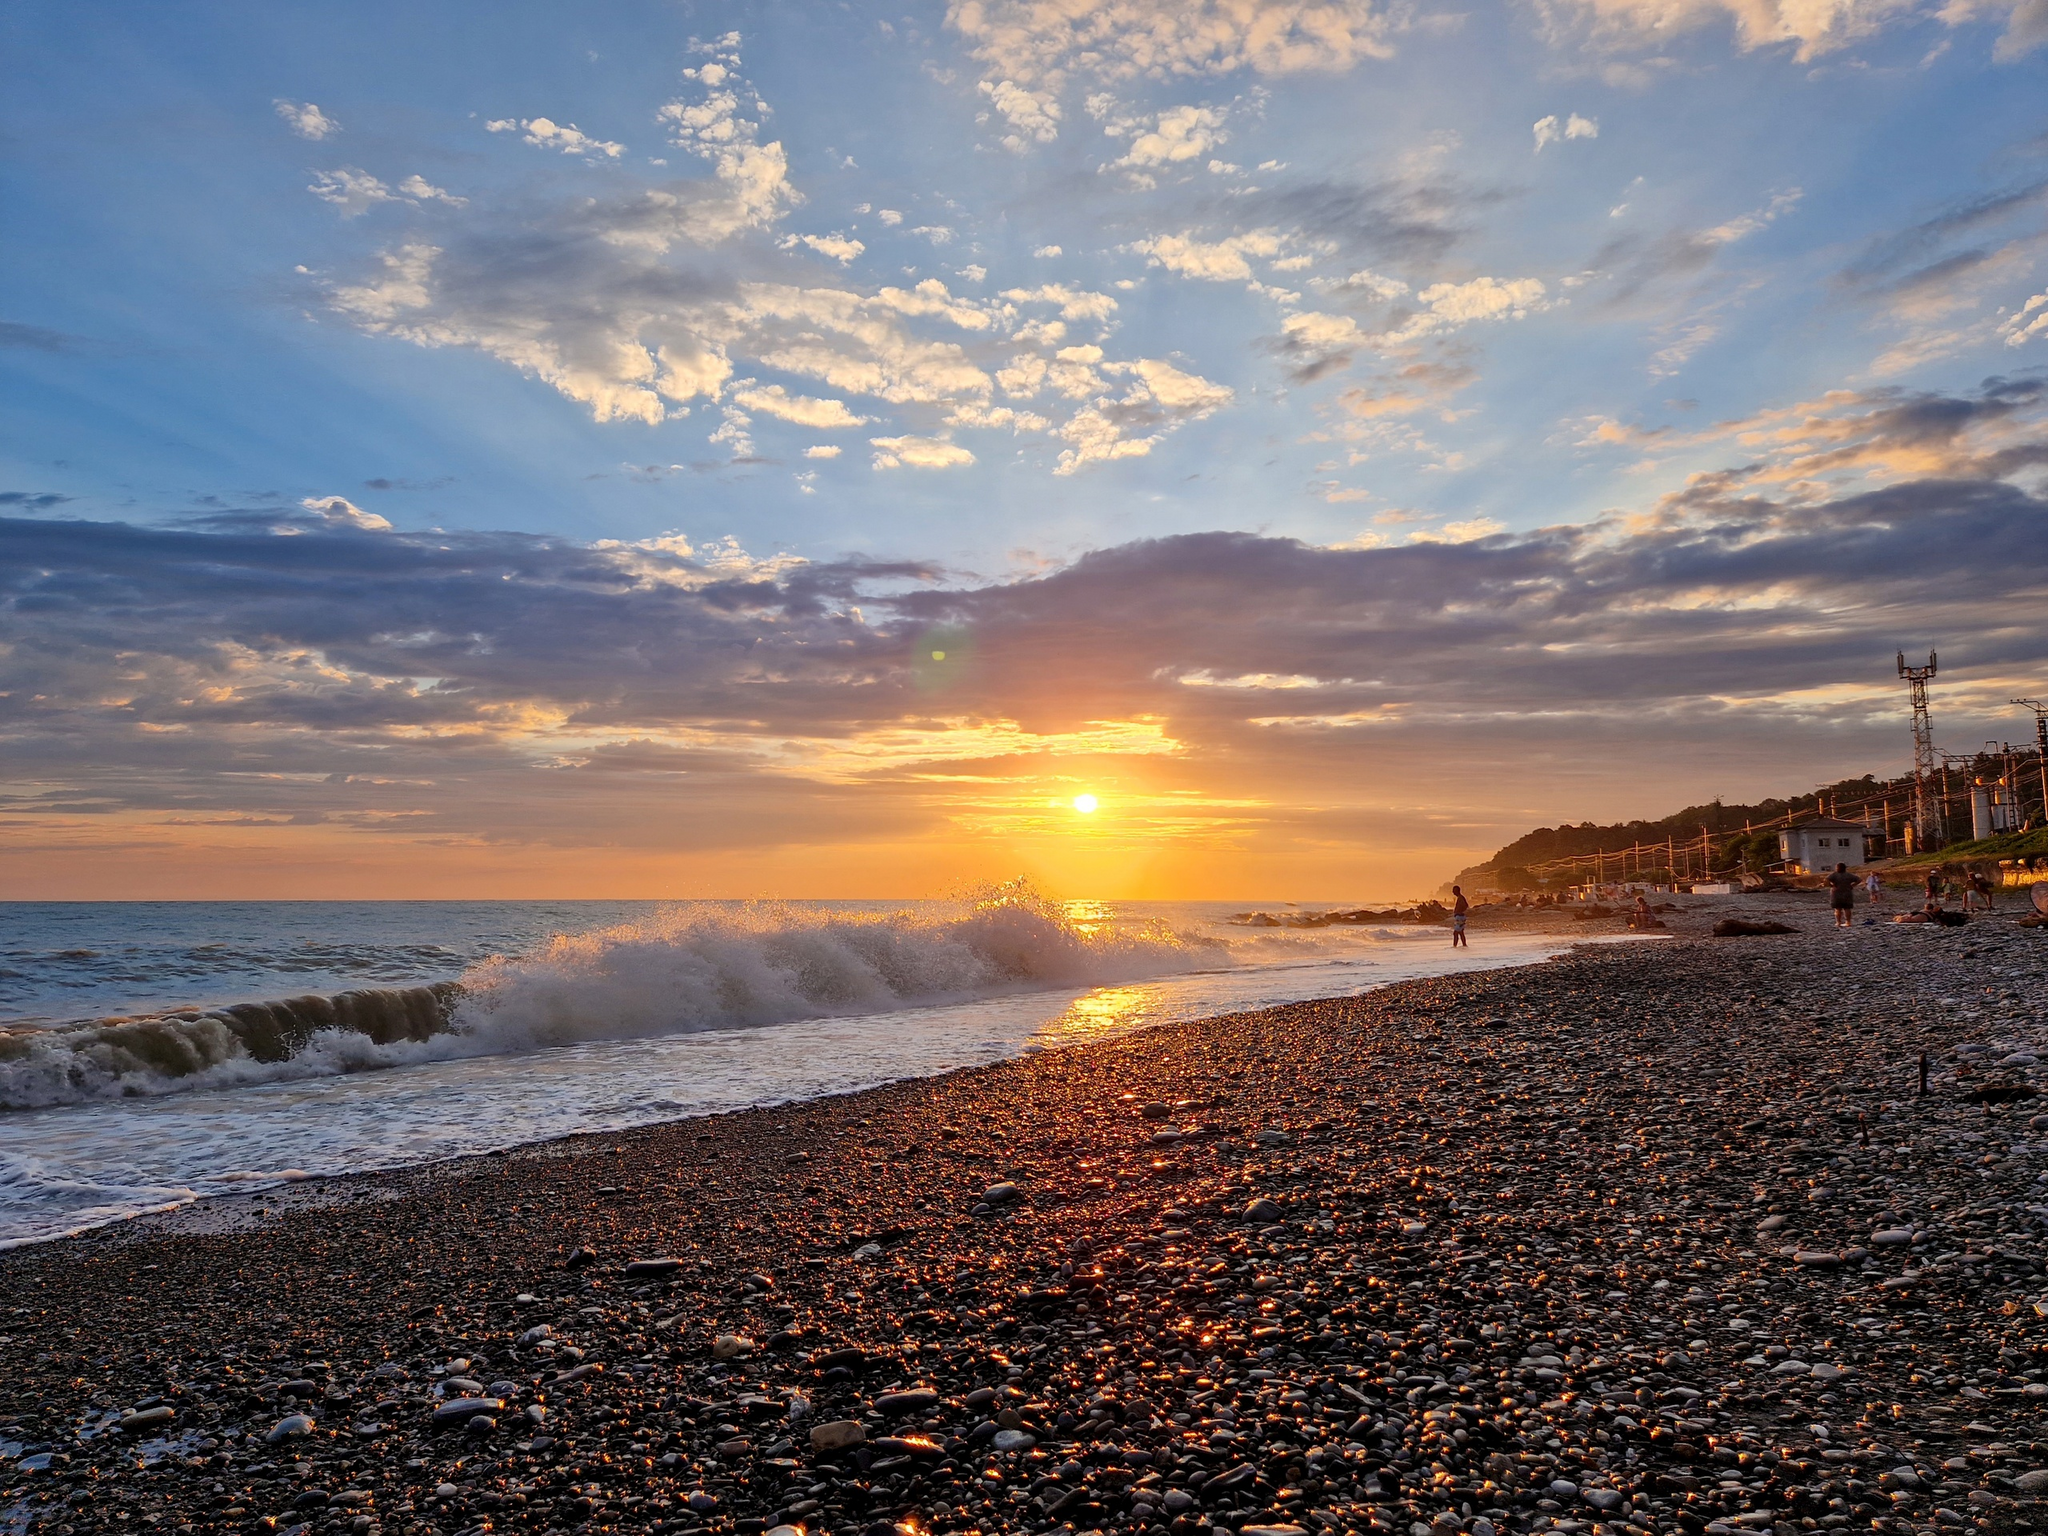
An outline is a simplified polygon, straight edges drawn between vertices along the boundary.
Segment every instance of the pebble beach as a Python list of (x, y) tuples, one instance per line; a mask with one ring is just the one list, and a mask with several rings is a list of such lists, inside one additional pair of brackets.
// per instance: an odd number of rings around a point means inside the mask
[[(1831, 925), (1822, 897), (1781, 895), (1686, 907), (1655, 942), (1580, 946), (1549, 962), (1198, 1021), (854, 1094), (229, 1199), (0, 1255), (0, 1534), (142, 1531), (460, 1536), (497, 1532), (893, 1532), (1452, 1533), (2014, 1532), (2048, 1530), (2048, 1114), (2033, 1094), (2048, 1059), (2048, 935), (2002, 912), (1959, 929)], [(1791, 934), (1711, 938), (1715, 916), (1783, 921)]]

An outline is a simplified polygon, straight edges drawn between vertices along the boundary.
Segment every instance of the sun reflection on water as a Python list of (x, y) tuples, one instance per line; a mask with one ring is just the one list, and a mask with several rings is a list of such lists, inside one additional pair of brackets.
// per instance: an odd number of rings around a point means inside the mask
[(1046, 1047), (1073, 1045), (1126, 1033), (1139, 1021), (1158, 1011), (1161, 990), (1155, 985), (1130, 985), (1097, 989), (1075, 1000), (1058, 1016), (1044, 1024), (1034, 1035), (1034, 1043)]

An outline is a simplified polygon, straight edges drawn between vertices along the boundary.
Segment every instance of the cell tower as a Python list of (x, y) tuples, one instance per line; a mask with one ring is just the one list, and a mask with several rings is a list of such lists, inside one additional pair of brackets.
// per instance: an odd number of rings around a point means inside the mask
[(1941, 764), (1933, 742), (1927, 683), (1937, 674), (1937, 658), (1931, 649), (1926, 666), (1908, 666), (1901, 651), (1897, 658), (1898, 676), (1909, 681), (1914, 745), (1914, 822), (1917, 848), (1939, 848), (1945, 840), (1942, 798), (1936, 786)]
[(2040, 776), (2042, 788), (2044, 821), (2048, 821), (2048, 703), (2033, 699), (2012, 699), (2012, 703), (2030, 709), (2035, 717)]

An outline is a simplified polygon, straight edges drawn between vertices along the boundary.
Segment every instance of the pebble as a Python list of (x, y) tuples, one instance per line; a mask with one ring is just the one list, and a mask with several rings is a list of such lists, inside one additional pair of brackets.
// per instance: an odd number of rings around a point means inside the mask
[[(89, 1529), (250, 1529), (304, 1495), (321, 1531), (628, 1530), (831, 1533), (1097, 1530), (1119, 1536), (1300, 1529), (1395, 1536), (1812, 1530), (2048, 1529), (2048, 1445), (2034, 1419), (2048, 1391), (2048, 1195), (2027, 1113), (1968, 1099), (2013, 1054), (2048, 1055), (2033, 1009), (1997, 1002), (2048, 995), (2048, 936), (1973, 921), (1967, 942), (1905, 929), (1829, 933), (1823, 903), (1740, 902), (1800, 930), (1760, 948), (1691, 940), (1684, 911), (1660, 946), (1589, 946), (1541, 966), (1402, 984), (1361, 996), (1181, 1025), (924, 1081), (409, 1174), (379, 1198), (290, 1214), (247, 1235), (92, 1237), (0, 1254), (0, 1291), (33, 1300), (35, 1327), (0, 1325), (0, 1492), (33, 1516), (90, 1487)], [(174, 1407), (183, 1454), (156, 1456), (142, 1437), (101, 1433), (122, 1402)], [(662, 1274), (562, 1262), (566, 1210), (585, 1253), (690, 1255)], [(434, 1434), (435, 1413), (476, 1382), (493, 1431)], [(267, 1298), (328, 1273), (324, 1304), (282, 1311)], [(266, 1445), (265, 1427), (303, 1401), (304, 1438)], [(964, 1221), (972, 1207), (1015, 1210), (1029, 1188), (1030, 1220)], [(761, 1340), (727, 1358), (695, 1341)], [(1153, 1143), (1183, 1113), (1202, 1132)]]
[(757, 1347), (754, 1340), (743, 1335), (717, 1334), (712, 1341), (711, 1352), (714, 1359), (723, 1360), (733, 1360), (752, 1354)]
[(316, 1426), (313, 1419), (303, 1414), (291, 1414), (277, 1421), (266, 1433), (264, 1437), (267, 1443), (277, 1443), (286, 1439), (312, 1434)]
[(859, 1422), (850, 1420), (837, 1420), (815, 1426), (810, 1432), (810, 1440), (816, 1450), (827, 1453), (837, 1452), (861, 1445), (866, 1441), (866, 1430)]

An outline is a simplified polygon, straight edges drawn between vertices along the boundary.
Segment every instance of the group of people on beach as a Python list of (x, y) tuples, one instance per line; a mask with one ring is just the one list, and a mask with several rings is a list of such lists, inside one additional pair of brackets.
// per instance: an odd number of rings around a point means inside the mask
[[(1967, 871), (1959, 882), (1962, 901), (1960, 912), (1950, 912), (1945, 905), (1947, 882), (1940, 869), (1928, 869), (1924, 879), (1924, 901), (1919, 909), (1894, 915), (1893, 923), (1955, 926), (1965, 921), (1973, 906), (1980, 905), (1986, 913), (1995, 910), (1994, 885), (1981, 871)], [(1873, 870), (1860, 877), (1850, 872), (1846, 864), (1840, 862), (1826, 880), (1831, 893), (1831, 904), (1836, 928), (1851, 928), (1857, 888), (1862, 887), (1871, 906), (1887, 905), (1886, 890), (1878, 873)]]

